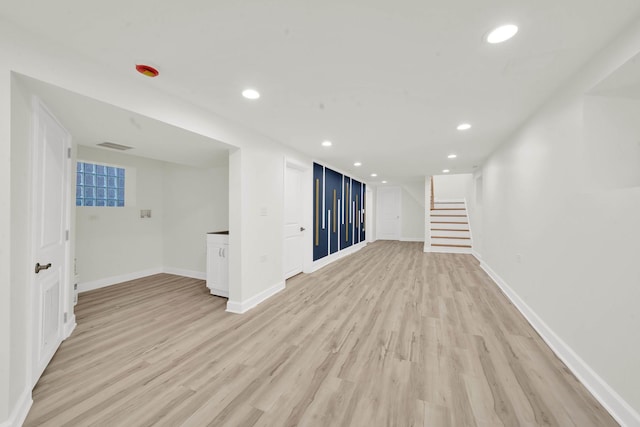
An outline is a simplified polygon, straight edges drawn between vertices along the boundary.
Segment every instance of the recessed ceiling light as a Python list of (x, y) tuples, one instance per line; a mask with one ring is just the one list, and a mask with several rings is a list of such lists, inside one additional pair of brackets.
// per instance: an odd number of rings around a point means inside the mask
[(329, 147), (332, 146), (332, 142), (327, 140), (323, 141), (321, 145), (325, 147)]
[(248, 99), (256, 99), (260, 98), (260, 93), (257, 91), (253, 89), (245, 89), (242, 93), (243, 97), (247, 98)]
[(491, 44), (501, 43), (513, 37), (518, 31), (518, 27), (513, 24), (507, 24), (496, 28), (489, 33), (486, 38), (486, 41)]
[(463, 123), (457, 126), (457, 130), (458, 130), (462, 131), (467, 130), (471, 128), (471, 125), (468, 123)]
[(452, 159), (457, 157), (457, 155), (455, 154), (451, 154), (447, 156), (449, 157), (447, 158)]
[(355, 161), (354, 166), (358, 167), (362, 165), (362, 163), (360, 162), (356, 162)]
[(449, 169), (445, 169), (441, 172), (445, 173), (449, 173), (451, 171)]
[(372, 173), (371, 176), (372, 177), (377, 177), (377, 174), (376, 173)]
[(382, 184), (386, 184), (387, 182), (388, 181), (384, 180), (383, 179)]

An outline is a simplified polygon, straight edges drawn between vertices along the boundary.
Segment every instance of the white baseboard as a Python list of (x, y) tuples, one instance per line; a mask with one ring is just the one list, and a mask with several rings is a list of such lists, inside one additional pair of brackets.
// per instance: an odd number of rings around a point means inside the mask
[(441, 253), (462, 254), (472, 254), (472, 248), (440, 247), (436, 247), (425, 245), (424, 252), (431, 253)]
[(73, 313), (71, 318), (67, 320), (67, 322), (64, 327), (63, 338), (63, 340), (69, 338), (76, 327), (77, 326), (75, 314), (74, 315)]
[[(556, 355), (572, 372), (578, 379), (614, 418), (623, 426), (640, 426), (640, 414), (633, 408), (614, 390), (567, 344), (530, 308), (507, 283), (488, 266), (485, 262), (481, 261), (481, 267), (497, 285), (538, 333)], [(479, 259), (475, 252), (474, 256)]]
[(2, 422), (0, 422), (0, 427), (18, 427), (22, 426), (28, 414), (33, 402), (31, 392), (29, 388), (22, 393), (19, 400), (11, 412), (9, 418)]
[(78, 283), (78, 292), (84, 292), (125, 282), (156, 274), (164, 273), (164, 268), (160, 267), (155, 268), (111, 277), (82, 283)]
[(228, 312), (240, 314), (244, 313), (253, 308), (284, 289), (285, 289), (285, 283), (286, 282), (282, 281), (265, 290), (250, 298), (244, 301), (235, 301), (229, 300), (227, 303), (227, 307), (226, 311)]
[(481, 255), (475, 250), (473, 248), (471, 254), (481, 263), (482, 263), (482, 259)]
[(304, 273), (312, 273), (344, 257), (352, 254), (356, 252), (365, 247), (368, 243), (365, 241), (341, 250), (335, 253), (322, 258), (312, 263), (310, 268), (304, 270)]
[(424, 242), (425, 240), (425, 238), (413, 237), (415, 238), (407, 237), (405, 237), (400, 238), (400, 241), (405, 242)]
[(206, 280), (206, 272), (195, 271), (171, 267), (164, 267), (164, 273), (176, 275), (186, 277), (202, 280)]

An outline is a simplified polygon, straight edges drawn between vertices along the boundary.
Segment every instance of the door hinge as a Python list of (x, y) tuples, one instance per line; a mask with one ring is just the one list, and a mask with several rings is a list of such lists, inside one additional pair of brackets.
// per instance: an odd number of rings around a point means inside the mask
[(66, 230), (65, 235), (66, 236), (65, 240), (67, 241), (69, 240), (69, 236), (70, 234), (69, 230)]
[(71, 159), (71, 148), (68, 148), (67, 151), (67, 155), (68, 159)]

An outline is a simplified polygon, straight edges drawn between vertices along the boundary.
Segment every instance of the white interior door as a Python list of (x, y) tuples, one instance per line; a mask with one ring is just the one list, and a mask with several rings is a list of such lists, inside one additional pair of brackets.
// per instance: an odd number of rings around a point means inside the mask
[(32, 298), (33, 334), (32, 385), (35, 385), (61, 343), (63, 338), (62, 334), (65, 288), (64, 284), (68, 282), (68, 245), (70, 161), (69, 154), (71, 139), (69, 134), (39, 101), (34, 101), (33, 164), (33, 220), (32, 229), (33, 265)]
[(302, 190), (304, 172), (292, 165), (287, 164), (285, 171), (285, 220), (284, 265), (285, 279), (289, 278), (303, 271), (304, 256), (303, 237), (304, 230), (303, 223), (303, 195)]
[(378, 187), (376, 198), (377, 202), (376, 238), (384, 240), (400, 240), (400, 227), (401, 205), (401, 189), (398, 187)]

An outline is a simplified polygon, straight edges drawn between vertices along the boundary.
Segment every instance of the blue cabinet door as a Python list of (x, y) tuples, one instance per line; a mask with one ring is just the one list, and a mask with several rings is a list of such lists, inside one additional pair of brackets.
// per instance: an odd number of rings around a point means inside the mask
[(343, 176), (342, 184), (343, 192), (342, 209), (340, 245), (340, 250), (349, 247), (353, 244), (353, 214), (351, 201), (353, 192), (351, 187), (352, 179), (346, 176)]
[(343, 175), (328, 168), (325, 168), (325, 207), (327, 223), (327, 229), (329, 252), (331, 254), (337, 252), (340, 248), (341, 205), (342, 199), (342, 183)]
[(325, 168), (321, 165), (314, 163), (313, 168), (313, 241), (313, 260), (315, 261), (328, 255), (328, 239), (326, 227), (325, 200), (324, 194), (325, 182)]
[(360, 242), (361, 230), (361, 217), (362, 201), (361, 194), (362, 184), (356, 180), (352, 180), (352, 186), (351, 205), (353, 213), (353, 221), (352, 225), (353, 233), (353, 243), (355, 244)]

